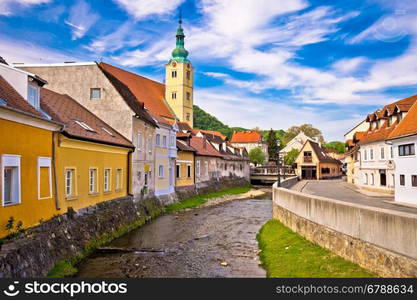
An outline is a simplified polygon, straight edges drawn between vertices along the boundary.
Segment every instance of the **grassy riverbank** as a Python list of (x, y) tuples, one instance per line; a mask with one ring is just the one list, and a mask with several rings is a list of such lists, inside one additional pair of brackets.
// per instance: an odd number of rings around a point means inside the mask
[(347, 277), (374, 277), (374, 275), (361, 268), (355, 264), (333, 254), (327, 250), (311, 243), (303, 237), (292, 231), (277, 220), (269, 220), (261, 229), (257, 237), (260, 249), (261, 249), (260, 258), (263, 266), (267, 271), (267, 277), (278, 278), (288, 277), (292, 278), (317, 277), (330, 277), (334, 278)]
[(224, 196), (229, 195), (233, 195), (242, 194), (251, 190), (251, 186), (245, 186), (241, 187), (236, 187), (228, 188), (223, 190), (205, 194), (195, 196), (185, 199), (181, 202), (172, 204), (166, 207), (166, 212), (168, 213), (189, 208), (193, 208), (203, 204), (207, 202), (211, 198), (215, 198)]

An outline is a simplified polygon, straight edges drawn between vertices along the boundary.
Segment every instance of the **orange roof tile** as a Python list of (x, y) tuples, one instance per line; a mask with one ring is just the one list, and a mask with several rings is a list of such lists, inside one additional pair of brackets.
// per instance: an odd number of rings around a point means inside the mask
[(262, 140), (262, 136), (259, 132), (255, 131), (243, 131), (239, 132), (234, 132), (231, 141), (233, 143), (254, 143), (261, 142)]
[(196, 150), (196, 154), (198, 155), (205, 156), (222, 157), (222, 155), (204, 138), (193, 136), (192, 137), (190, 141), (190, 146)]
[(417, 134), (417, 100), (397, 127), (391, 132), (388, 138), (395, 138), (408, 135)]
[(363, 136), (360, 140), (361, 145), (362, 144), (370, 142), (382, 140), (386, 139), (399, 123), (396, 121), (389, 127), (387, 126), (387, 122), (386, 122), (378, 129), (371, 130), (366, 132), (364, 132)]
[(227, 138), (226, 136), (221, 133), (217, 131), (207, 130), (197, 129), (193, 129), (192, 132), (194, 134), (198, 134), (196, 133), (200, 132), (204, 134), (208, 134), (220, 137), (222, 140), (226, 140)]
[(136, 74), (119, 68), (105, 63), (100, 63), (99, 66), (119, 80), (128, 87), (138, 100), (144, 103), (145, 107), (151, 112), (168, 118), (175, 119), (174, 115), (171, 111), (168, 105), (165, 101), (165, 85), (163, 84)]

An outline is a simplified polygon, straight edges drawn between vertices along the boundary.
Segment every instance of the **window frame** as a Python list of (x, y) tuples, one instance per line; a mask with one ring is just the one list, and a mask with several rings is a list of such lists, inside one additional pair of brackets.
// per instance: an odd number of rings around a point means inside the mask
[[(90, 100), (93, 100), (102, 99), (102, 92), (101, 90), (103, 89), (99, 88), (90, 88)], [(99, 95), (99, 97), (93, 97), (93, 92), (96, 92), (94, 91), (98, 91)]]
[(177, 98), (177, 92), (175, 91), (173, 92), (171, 92), (171, 98), (172, 100), (176, 100)]
[[(7, 154), (2, 154), (1, 157), (1, 175), (0, 173), (1, 178), (0, 182), (1, 192), (1, 197), (2, 205), (3, 207), (21, 204), (21, 155)], [(17, 173), (12, 175), (14, 175), (11, 179), (11, 188), (10, 192), (13, 196), (16, 192), (17, 194), (16, 199), (9, 203), (5, 203), (5, 184), (4, 179), (5, 181), (4, 174), (6, 168), (15, 169)], [(17, 179), (17, 187), (14, 187), (14, 184)], [(11, 190), (14, 189), (14, 191)]]
[[(76, 172), (77, 172), (75, 167), (65, 167), (64, 171), (65, 187), (65, 199), (69, 200), (73, 199), (77, 197), (77, 187)], [(71, 186), (70, 184), (71, 190), (71, 194), (68, 194), (67, 191), (68, 186), (67, 183), (68, 179), (67, 175), (69, 170), (72, 174), (71, 179)]]
[(164, 135), (162, 137), (162, 145), (163, 147), (167, 147), (167, 137), (168, 136)]
[(399, 174), (399, 185), (401, 186), (405, 186), (405, 175), (403, 174)]
[[(413, 143), (409, 143), (407, 144), (403, 144), (398, 146), (398, 153), (399, 157), (414, 156), (415, 154), (415, 144)], [(406, 149), (408, 149), (408, 153), (405, 152), (407, 152)]]
[[(87, 194), (92, 195), (97, 195), (99, 192), (98, 184), (99, 180), (98, 169), (97, 167), (90, 167), (89, 170), (89, 190), (88, 188), (89, 193)], [(92, 173), (95, 175), (93, 179), (93, 186), (94, 190), (92, 192), (91, 187), (91, 171), (95, 171)]]
[[(158, 168), (158, 178), (164, 178), (164, 165), (159, 165)], [(162, 173), (161, 171), (162, 169)]]
[(176, 164), (176, 179), (180, 179), (181, 177), (181, 166), (180, 164)]
[(122, 190), (123, 188), (123, 168), (116, 168), (115, 171), (115, 191), (118, 192)]
[(160, 133), (156, 134), (155, 141), (156, 146), (160, 146), (160, 134), (158, 134)]
[(172, 70), (171, 74), (171, 78), (177, 78), (177, 70)]
[(191, 164), (187, 164), (187, 178), (192, 178), (192, 166)]
[[(103, 192), (106, 193), (110, 193), (112, 191), (111, 180), (112, 168), (106, 167), (108, 168), (104, 168), (103, 175)], [(106, 187), (106, 171), (108, 171), (107, 180), (108, 178), (107, 186), (107, 190)]]
[(417, 188), (417, 175), (413, 175), (409, 176), (411, 177), (411, 187), (413, 188)]
[(198, 161), (200, 160), (196, 161), (196, 173), (197, 177), (200, 177), (200, 170), (201, 172), (200, 168), (201, 166), (200, 165), (200, 161)]
[[(38, 200), (47, 199), (53, 198), (52, 197), (52, 159), (49, 157), (38, 157), (37, 168), (37, 176), (38, 196)], [(40, 176), (41, 170), (44, 166), (48, 168), (48, 172), (49, 192), (49, 196), (45, 197), (41, 197), (41, 180)]]
[[(39, 110), (40, 108), (40, 89), (39, 87), (32, 84), (29, 84), (28, 87), (28, 103), (36, 109)], [(33, 91), (37, 94), (35, 94), (36, 99), (34, 99), (34, 102), (36, 103), (31, 103), (31, 99), (30, 101), (31, 95), (31, 91)]]

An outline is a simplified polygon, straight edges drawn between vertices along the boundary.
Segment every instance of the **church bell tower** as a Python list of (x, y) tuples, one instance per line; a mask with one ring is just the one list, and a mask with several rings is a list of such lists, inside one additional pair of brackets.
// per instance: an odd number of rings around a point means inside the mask
[(172, 52), (172, 57), (166, 65), (165, 90), (165, 98), (178, 119), (182, 122), (187, 122), (193, 129), (193, 68), (191, 63), (187, 58), (188, 52), (184, 47), (184, 41), (185, 35), (182, 26), (182, 20), (180, 16), (178, 29), (176, 35), (176, 47)]

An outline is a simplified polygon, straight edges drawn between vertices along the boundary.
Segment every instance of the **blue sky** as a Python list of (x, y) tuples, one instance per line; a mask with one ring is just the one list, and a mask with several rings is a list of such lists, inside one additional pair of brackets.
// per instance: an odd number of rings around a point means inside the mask
[(0, 53), (8, 62), (43, 63), (101, 60), (120, 66), (159, 81), (164, 79), (164, 67), (175, 44), (175, 34), (178, 11), (181, 6), (184, 18), (185, 44), (196, 71), (194, 98), (195, 103), (227, 124), (234, 126), (286, 129), (293, 125), (311, 123), (323, 131), (326, 140), (342, 140), (344, 133), (358, 123), (370, 112), (387, 103), (417, 93), (417, 1), (363, 0), (168, 0), (0, 0)]

